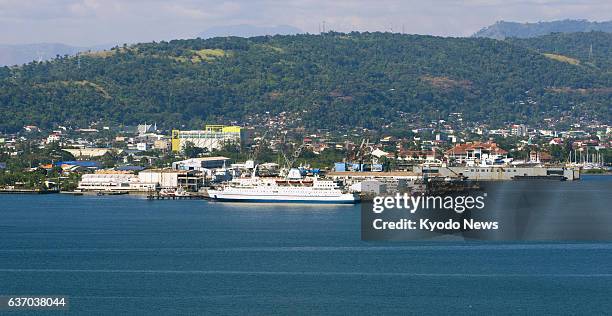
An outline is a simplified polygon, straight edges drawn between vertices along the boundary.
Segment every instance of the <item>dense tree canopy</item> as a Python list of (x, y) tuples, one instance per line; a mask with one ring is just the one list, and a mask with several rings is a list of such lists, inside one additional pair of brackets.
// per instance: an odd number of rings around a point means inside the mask
[[(30, 123), (44, 127), (63, 125), (83, 127), (95, 122), (106, 124), (132, 124), (155, 121), (162, 127), (199, 127), (202, 123), (239, 120), (255, 113), (288, 111), (303, 114), (305, 123), (315, 127), (346, 126), (380, 127), (382, 123), (399, 120), (401, 116), (432, 118), (463, 111), (464, 117), (496, 123), (510, 121), (534, 121), (586, 107), (609, 121), (612, 74), (607, 68), (578, 65), (545, 56), (534, 46), (522, 41), (503, 41), (481, 38), (451, 38), (383, 33), (326, 33), (322, 35), (306, 35), (241, 38), (192, 39), (118, 47), (106, 52), (59, 57), (52, 61), (0, 69), (0, 131), (15, 131)], [(612, 42), (596, 43), (609, 49)]]
[(579, 63), (585, 66), (593, 67), (610, 72), (612, 69), (612, 33), (598, 32), (589, 32), (587, 33), (558, 33), (537, 38), (521, 39), (515, 38), (507, 39), (508, 42), (530, 48), (542, 53), (548, 53), (557, 54), (577, 59)]

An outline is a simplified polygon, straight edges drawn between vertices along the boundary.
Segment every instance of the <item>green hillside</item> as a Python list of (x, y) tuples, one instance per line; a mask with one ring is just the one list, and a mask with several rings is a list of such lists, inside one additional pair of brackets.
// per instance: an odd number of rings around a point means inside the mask
[(607, 21), (599, 22), (584, 20), (567, 20), (563, 20), (529, 23), (523, 23), (503, 21), (499, 21), (494, 24), (484, 28), (475, 33), (472, 37), (485, 37), (497, 39), (512, 38), (530, 38), (537, 37), (554, 33), (568, 33), (596, 31), (607, 32), (612, 32), (612, 21)]
[(598, 32), (588, 32), (586, 33), (560, 33), (534, 38), (523, 39), (513, 38), (506, 40), (511, 43), (527, 47), (542, 53), (549, 53), (561, 55), (573, 58), (579, 60), (581, 64), (593, 66), (608, 71), (612, 71), (612, 33)]
[[(563, 111), (574, 111), (576, 116), (586, 111), (610, 121), (612, 74), (601, 67), (592, 67), (551, 59), (524, 42), (503, 41), (481, 38), (450, 38), (382, 33), (327, 33), (323, 35), (304, 35), (245, 38), (224, 38), (181, 40), (121, 47), (102, 53), (84, 54), (79, 57), (63, 57), (49, 62), (33, 63), (17, 68), (0, 68), (0, 131), (15, 131), (30, 123), (50, 128), (55, 125), (86, 126), (93, 122), (108, 124), (133, 124), (146, 121), (168, 128), (179, 126), (196, 127), (206, 122), (222, 122), (242, 119), (256, 113), (285, 111), (299, 113), (309, 127), (362, 126), (376, 129), (385, 123), (420, 117), (424, 119), (442, 117), (451, 112), (463, 112), (466, 118), (498, 123), (509, 121), (537, 122), (546, 117), (560, 116)], [(594, 44), (609, 47), (610, 42)]]

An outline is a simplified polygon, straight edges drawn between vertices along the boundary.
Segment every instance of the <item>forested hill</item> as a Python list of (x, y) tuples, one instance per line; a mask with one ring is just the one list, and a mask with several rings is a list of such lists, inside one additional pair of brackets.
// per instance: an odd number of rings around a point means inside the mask
[[(561, 33), (526, 39), (512, 38), (506, 40), (512, 43), (531, 48), (539, 52), (544, 53), (559, 55), (572, 58), (576, 60), (575, 62), (585, 65), (602, 69), (609, 72), (612, 71), (612, 33), (598, 32), (588, 32), (586, 33)], [(555, 56), (548, 55), (550, 58)]]
[(612, 21), (598, 22), (593, 22), (585, 20), (560, 20), (553, 21), (530, 23), (524, 23), (500, 21), (490, 26), (484, 28), (474, 34), (473, 37), (485, 37), (497, 39), (512, 38), (531, 38), (546, 35), (553, 33), (564, 33), (587, 32), (593, 31), (612, 32)]
[(415, 117), (431, 118), (444, 117), (451, 112), (463, 112), (466, 118), (498, 123), (513, 121), (534, 122), (569, 111), (575, 115), (592, 114), (610, 122), (610, 101), (612, 93), (612, 73), (599, 68), (550, 57), (520, 43), (480, 38), (450, 38), (382, 33), (327, 33), (323, 35), (304, 35), (244, 38), (193, 39), (119, 47), (107, 52), (60, 58), (49, 62), (33, 63), (20, 67), (0, 69), (0, 131), (16, 131), (29, 124), (50, 127), (58, 124), (84, 127), (95, 121), (107, 124), (132, 124), (155, 121), (165, 128), (180, 126), (198, 127), (205, 122), (224, 122), (243, 119), (254, 113), (287, 111), (301, 114), (307, 125), (317, 127), (363, 126), (373, 128)]

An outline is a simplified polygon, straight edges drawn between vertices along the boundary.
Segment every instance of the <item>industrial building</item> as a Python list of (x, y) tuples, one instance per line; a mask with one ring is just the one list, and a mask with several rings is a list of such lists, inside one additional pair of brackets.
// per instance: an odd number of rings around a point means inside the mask
[(204, 130), (191, 130), (187, 131), (175, 130), (172, 131), (171, 139), (172, 151), (178, 152), (190, 141), (195, 147), (208, 149), (209, 151), (222, 149), (223, 146), (229, 143), (243, 144), (247, 138), (246, 129), (238, 126), (210, 125), (206, 125)]
[(212, 169), (221, 168), (225, 166), (229, 166), (230, 158), (225, 157), (221, 156), (217, 156), (213, 157), (205, 157), (193, 158), (185, 160), (173, 162), (172, 165), (173, 169), (180, 170), (193, 170)]
[(226, 157), (219, 156), (217, 157), (204, 157), (194, 158), (178, 161), (172, 163), (172, 168), (176, 170), (194, 170), (203, 172), (207, 172), (213, 169), (223, 168), (225, 166), (229, 167), (230, 163), (230, 159)]
[(161, 169), (151, 169), (149, 170), (144, 170), (138, 173), (138, 179), (143, 183), (155, 183), (157, 184), (156, 188), (163, 189), (175, 189), (182, 186), (185, 190), (192, 191), (198, 191), (200, 187), (202, 187), (204, 183), (204, 177), (202, 172), (194, 170), (183, 170)]
[(71, 153), (74, 157), (78, 158), (83, 157), (92, 158), (97, 157), (101, 157), (108, 153), (110, 153), (114, 151), (118, 154), (120, 154), (124, 151), (120, 149), (100, 148), (81, 148), (75, 149), (65, 148), (61, 150)]
[(129, 192), (147, 192), (162, 189), (175, 189), (181, 187), (188, 191), (197, 191), (203, 186), (204, 178), (201, 172), (193, 170), (150, 169), (152, 170), (144, 170), (135, 175), (128, 171), (102, 171), (92, 174), (84, 174), (78, 184), (77, 189), (81, 191), (91, 191), (95, 192), (100, 191)]
[[(422, 178), (422, 175), (412, 172), (403, 171), (385, 172), (343, 171), (334, 171), (326, 174), (327, 177), (337, 182), (341, 183), (355, 191), (360, 191), (364, 190), (371, 193), (375, 191), (384, 192), (393, 192), (400, 191), (409, 183)], [(372, 181), (363, 185), (357, 185), (361, 183), (366, 181)]]
[(84, 191), (104, 191), (127, 192), (146, 192), (150, 190), (155, 190), (157, 186), (157, 183), (145, 182), (140, 181), (139, 177), (130, 173), (122, 172), (103, 172), (105, 173), (84, 174), (78, 184), (77, 190)]

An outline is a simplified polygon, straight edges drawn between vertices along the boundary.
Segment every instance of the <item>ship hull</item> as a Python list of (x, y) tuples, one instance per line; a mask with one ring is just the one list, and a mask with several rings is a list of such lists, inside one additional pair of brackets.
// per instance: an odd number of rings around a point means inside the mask
[(310, 196), (288, 195), (258, 195), (238, 194), (234, 193), (230, 194), (219, 191), (208, 191), (209, 198), (214, 201), (227, 202), (265, 203), (288, 203), (311, 204), (355, 204), (359, 202), (359, 198), (351, 194), (344, 194), (340, 196)]

